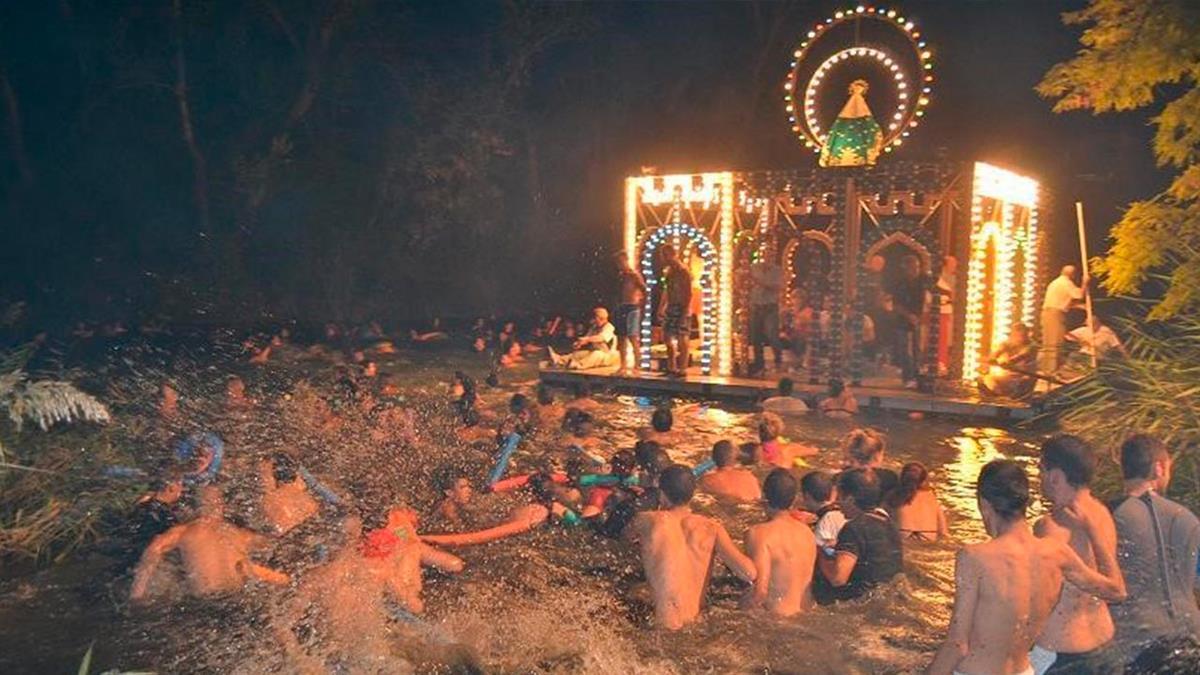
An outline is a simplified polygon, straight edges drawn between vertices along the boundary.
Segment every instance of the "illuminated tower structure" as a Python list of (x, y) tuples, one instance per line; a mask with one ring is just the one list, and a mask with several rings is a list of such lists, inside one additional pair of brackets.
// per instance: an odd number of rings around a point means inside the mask
[[(809, 29), (794, 54), (781, 94), (791, 128), (824, 166), (789, 170), (634, 176), (625, 180), (624, 251), (650, 284), (642, 315), (641, 365), (651, 367), (659, 332), (654, 317), (661, 290), (658, 251), (663, 244), (673, 244), (693, 272), (698, 299), (692, 305), (698, 319), (693, 362), (704, 374), (737, 375), (748, 365), (749, 264), (765, 255), (784, 267), (786, 283), (780, 297), (781, 315), (806, 315), (811, 323), (807, 373), (814, 384), (836, 378), (859, 383), (864, 377), (864, 340), (870, 334), (869, 310), (877, 272), (870, 270), (872, 258), (893, 264), (899, 256), (916, 255), (932, 288), (948, 255), (959, 263), (951, 300), (950, 358), (942, 360), (938, 354), (942, 294), (931, 293), (931, 319), (923, 325), (921, 370), (927, 387), (936, 376), (973, 382), (1017, 321), (1033, 327), (1039, 294), (1039, 220), (1045, 221), (1046, 196), (1036, 180), (982, 161), (902, 161), (895, 156), (925, 115), (933, 87), (933, 54), (913, 21), (894, 9), (860, 6), (839, 12)], [(845, 151), (821, 154), (840, 123)], [(880, 130), (865, 141), (855, 147), (855, 129)]]

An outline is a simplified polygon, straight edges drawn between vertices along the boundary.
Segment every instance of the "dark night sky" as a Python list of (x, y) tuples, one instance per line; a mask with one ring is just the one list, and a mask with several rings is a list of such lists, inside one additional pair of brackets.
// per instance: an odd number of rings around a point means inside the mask
[[(526, 287), (491, 289), (467, 300), (423, 299), (399, 317), (423, 314), (430, 303), (466, 308), (500, 302), (511, 290), (525, 305), (579, 305), (604, 295), (603, 268), (620, 238), (622, 178), (652, 164), (663, 173), (812, 166), (816, 158), (795, 141), (783, 112), (780, 86), (800, 34), (846, 3), (759, 4), (763, 17), (786, 12), (788, 20), (774, 36), (755, 17), (753, 4), (741, 2), (609, 2), (572, 5), (585, 28), (536, 56), (527, 89), (502, 122), (509, 133), (537, 141), (543, 175), (541, 199), (556, 230), (549, 235), (521, 231), (533, 201), (508, 199), (508, 228), (490, 235), (542, 241), (543, 263), (520, 259), (524, 244), (515, 244), (509, 262), (531, 277)], [(112, 36), (79, 21), (70, 33), (52, 3), (15, 3), (0, 12), (0, 61), (20, 98), (29, 157), (41, 181), (22, 209), (13, 208), (15, 175), (9, 136), (0, 137), (0, 185), (8, 207), (0, 212), (8, 251), (0, 281), (0, 298), (44, 293), (34, 301), (68, 304), (71, 288), (100, 287), (112, 298), (128, 294), (148, 276), (162, 278), (197, 245), (189, 207), (189, 166), (178, 135), (176, 110), (164, 91), (113, 88), (99, 96), (76, 76), (79, 43), (94, 47)], [(1081, 198), (1088, 207), (1093, 252), (1125, 203), (1161, 190), (1166, 178), (1153, 167), (1147, 112), (1120, 115), (1056, 114), (1032, 89), (1048, 68), (1077, 50), (1078, 31), (1063, 26), (1058, 15), (1083, 3), (1042, 0), (915, 0), (890, 4), (914, 19), (935, 51), (936, 82), (927, 118), (896, 156), (914, 159), (936, 155), (989, 161), (1039, 178), (1055, 194), (1058, 208), (1048, 224), (1057, 257), (1077, 255), (1071, 202)], [(501, 8), (484, 2), (378, 3), (348, 32), (353, 48), (334, 45), (335, 67), (310, 116), (296, 134), (295, 165), (305, 167), (308, 182), (278, 192), (263, 211), (247, 265), (269, 270), (275, 296), (312, 293), (279, 280), (301, 267), (326, 268), (289, 251), (326, 247), (320, 231), (352, 231), (385, 172), (388, 141), (416, 118), (404, 84), (410, 71), (463, 92), (463, 100), (485, 117), (488, 103), (472, 97), (489, 47), (498, 39)], [(232, 143), (241, 139), (258, 109), (237, 97), (237, 82), (227, 81), (235, 60), (284, 61), (288, 43), (262, 18), (251, 16), (232, 56), (206, 42), (259, 5), (216, 1), (191, 3), (202, 15), (191, 27), (190, 53), (197, 128), (209, 155), (214, 194), (231, 193)], [(168, 81), (170, 44), (164, 33), (167, 0), (73, 4), (76, 13), (128, 18), (120, 34)], [(277, 76), (257, 65), (264, 100), (287, 101), (296, 76)], [(501, 171), (498, 194), (530, 192), (509, 181), (526, 170), (515, 165)], [(322, 2), (277, 3), (294, 16)], [(81, 132), (79, 107), (102, 101)], [(355, 298), (386, 292), (360, 280)], [(48, 269), (74, 266), (81, 273), (55, 277)], [(355, 267), (362, 262), (351, 256), (338, 264)]]

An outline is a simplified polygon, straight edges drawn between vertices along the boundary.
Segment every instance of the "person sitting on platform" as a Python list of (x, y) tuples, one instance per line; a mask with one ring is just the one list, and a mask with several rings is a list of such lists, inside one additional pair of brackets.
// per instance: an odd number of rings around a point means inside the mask
[(827, 417), (840, 418), (849, 418), (858, 413), (858, 406), (856, 398), (852, 391), (839, 378), (832, 378), (829, 383), (828, 396), (821, 400), (819, 407), (820, 412)]
[(1112, 329), (1102, 323), (1098, 315), (1092, 314), (1090, 326), (1086, 324), (1075, 329), (1066, 334), (1065, 339), (1079, 346), (1079, 354), (1086, 358), (1089, 363), (1093, 354), (1101, 360), (1118, 355), (1127, 355), (1124, 345)]
[(737, 502), (755, 502), (762, 498), (762, 492), (757, 479), (750, 470), (735, 466), (736, 451), (731, 441), (721, 440), (714, 444), (712, 450), (712, 458), (715, 465), (714, 469), (702, 475), (699, 484), (700, 489), (713, 495), (720, 499)]
[(1028, 327), (1019, 323), (1014, 326), (1010, 335), (991, 356), (989, 372), (980, 380), (980, 386), (985, 392), (1019, 399), (1028, 396), (1033, 390), (1035, 383), (1034, 371), (1037, 354), (1036, 348), (1030, 340)]
[(793, 396), (794, 390), (794, 383), (792, 379), (785, 377), (779, 380), (777, 387), (777, 394), (762, 401), (761, 406), (762, 410), (780, 414), (797, 414), (809, 412), (807, 404), (802, 400)]
[(609, 321), (608, 311), (602, 307), (598, 307), (593, 310), (592, 327), (585, 336), (577, 339), (574, 344), (574, 352), (566, 356), (558, 354), (552, 347), (548, 352), (552, 362), (555, 366), (579, 370), (619, 365), (619, 354), (617, 349), (615, 329)]

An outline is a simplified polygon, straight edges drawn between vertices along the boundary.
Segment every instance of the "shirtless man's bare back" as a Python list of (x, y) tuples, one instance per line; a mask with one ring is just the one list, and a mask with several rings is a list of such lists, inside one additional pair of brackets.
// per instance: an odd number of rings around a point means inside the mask
[[(1094, 593), (1119, 602), (1124, 596), (1124, 585), (1115, 565), (1098, 573), (1083, 562), (1068, 545), (1057, 540), (1036, 538), (1024, 518), (1030, 500), (1028, 479), (1020, 465), (1010, 460), (995, 460), (981, 470), (977, 491), (979, 507), (990, 541), (966, 547), (959, 555), (956, 570), (956, 597), (948, 636), (928, 670), (935, 674), (961, 673), (978, 675), (986, 673), (1017, 674), (1033, 673), (1028, 651), (1045, 626), (1058, 597), (1068, 591)], [(1095, 528), (1088, 528), (1088, 536), (1100, 536)]]
[(145, 599), (154, 575), (164, 556), (177, 548), (181, 554), (189, 593), (198, 597), (238, 590), (251, 578), (279, 585), (287, 584), (289, 579), (287, 575), (251, 562), (249, 552), (266, 541), (262, 536), (235, 526), (224, 520), (224, 502), (219, 488), (209, 485), (200, 488), (200, 515), (189, 522), (175, 526), (155, 538), (146, 549), (136, 569), (130, 600), (139, 601)]
[(740, 577), (752, 582), (756, 575), (754, 564), (734, 544), (723, 526), (713, 519), (692, 513), (688, 505), (694, 492), (695, 480), (689, 468), (676, 464), (665, 470), (659, 480), (662, 510), (639, 513), (626, 531), (640, 542), (641, 558), (653, 593), (656, 621), (663, 629), (676, 630), (695, 620), (699, 615), (702, 597), (711, 574), (714, 557), (718, 558)]
[(791, 472), (783, 469), (775, 469), (766, 478), (763, 489), (767, 502), (769, 521), (750, 527), (746, 537), (747, 548), (756, 570), (753, 590), (744, 603), (750, 606), (763, 606), (778, 616), (791, 616), (810, 608), (813, 602), (811, 587), (816, 555), (816, 542), (811, 529), (791, 514), (791, 508), (796, 496), (798, 484)]
[(704, 474), (700, 480), (700, 489), (721, 499), (737, 502), (756, 502), (763, 496), (757, 479), (751, 471), (735, 466), (736, 450), (730, 441), (722, 440), (713, 445), (712, 458), (716, 468)]

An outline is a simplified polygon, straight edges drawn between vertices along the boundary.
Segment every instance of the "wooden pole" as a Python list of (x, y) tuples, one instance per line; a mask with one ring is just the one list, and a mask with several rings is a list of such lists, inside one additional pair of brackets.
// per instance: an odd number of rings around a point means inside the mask
[(1086, 320), (1090, 338), (1091, 354), (1091, 363), (1094, 369), (1097, 364), (1097, 358), (1095, 340), (1095, 331), (1093, 327), (1093, 308), (1089, 285), (1089, 268), (1084, 216), (1082, 202), (1076, 202), (1077, 224), (1081, 255), (1083, 289), (1085, 302)]

